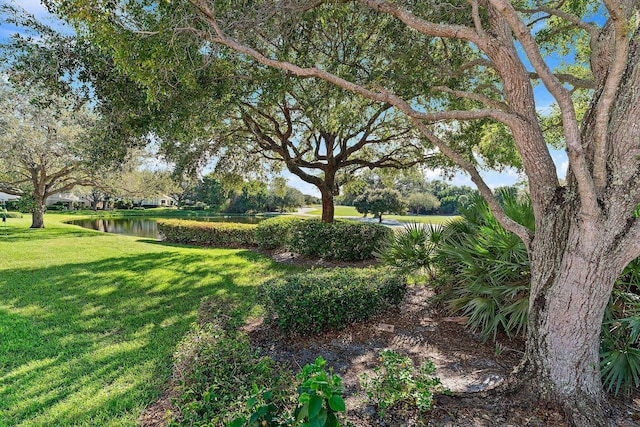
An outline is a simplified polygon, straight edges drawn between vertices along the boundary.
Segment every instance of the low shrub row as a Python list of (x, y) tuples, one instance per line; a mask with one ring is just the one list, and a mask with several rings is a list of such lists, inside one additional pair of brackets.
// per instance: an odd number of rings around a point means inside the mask
[(342, 328), (355, 321), (366, 319), (379, 313), (386, 307), (399, 304), (405, 296), (407, 289), (406, 279), (404, 275), (387, 270), (369, 268), (363, 269), (346, 268), (329, 270), (312, 270), (268, 281), (261, 285), (258, 291), (259, 301), (263, 304), (268, 318), (274, 319), (285, 334), (296, 333), (316, 333), (325, 329)]
[(265, 250), (284, 249), (288, 249), (288, 244), (291, 239), (292, 231), (297, 225), (305, 220), (299, 217), (291, 216), (275, 216), (277, 217), (270, 218), (259, 223), (256, 228), (256, 240), (259, 247)]
[(255, 233), (257, 225), (251, 224), (209, 222), (186, 220), (177, 220), (169, 219), (157, 222), (159, 232), (164, 236), (165, 240), (172, 243), (190, 244), (229, 248), (253, 247), (257, 245)]
[(16, 219), (21, 218), (24, 216), (19, 212), (14, 212), (4, 211), (0, 211), (0, 216), (5, 215), (7, 219), (8, 218), (14, 218)]
[(389, 228), (376, 224), (362, 223), (351, 221), (336, 221), (328, 224), (317, 220), (308, 220), (291, 216), (281, 216), (268, 219), (256, 225), (250, 224), (206, 222), (199, 221), (170, 219), (158, 221), (158, 229), (167, 242), (230, 248), (251, 247), (256, 246), (265, 250), (288, 250), (310, 258), (320, 258), (328, 260), (355, 261), (374, 258), (374, 252), (394, 234)]
[(321, 258), (329, 260), (355, 261), (373, 258), (375, 250), (384, 242), (390, 239), (393, 233), (389, 228), (376, 224), (363, 223), (339, 220), (332, 223), (326, 223), (316, 220), (305, 220), (293, 217), (277, 217), (259, 223), (256, 230), (256, 239), (260, 248), (268, 250), (277, 249), (285, 249), (310, 258)]

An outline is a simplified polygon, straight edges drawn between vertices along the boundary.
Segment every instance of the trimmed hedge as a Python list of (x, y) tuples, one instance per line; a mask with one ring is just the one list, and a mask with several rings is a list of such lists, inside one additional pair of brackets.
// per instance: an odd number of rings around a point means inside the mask
[(315, 333), (328, 329), (342, 328), (355, 321), (366, 319), (379, 313), (389, 306), (400, 304), (407, 291), (406, 277), (394, 271), (369, 268), (363, 269), (345, 268), (326, 270), (312, 270), (265, 282), (258, 289), (259, 300), (264, 306), (268, 318), (275, 319), (283, 333)]
[(390, 228), (376, 224), (364, 223), (352, 221), (340, 220), (328, 224), (317, 220), (304, 220), (293, 224), (289, 246), (290, 251), (312, 258), (319, 258), (346, 261), (356, 261), (374, 258), (374, 253), (381, 244), (391, 239), (393, 232)]
[(6, 218), (14, 218), (16, 219), (23, 218), (23, 216), (22, 214), (18, 212), (14, 212), (4, 211), (5, 212), (0, 211), (0, 216), (2, 216), (2, 214), (6, 215)]
[(256, 228), (256, 240), (259, 247), (265, 250), (284, 249), (288, 249), (288, 244), (291, 239), (292, 229), (298, 223), (304, 221), (302, 218), (293, 216), (277, 216), (260, 222)]
[(172, 243), (191, 244), (216, 247), (231, 248), (253, 247), (257, 245), (255, 237), (256, 224), (252, 224), (209, 222), (186, 220), (179, 220), (170, 219), (157, 222), (159, 232), (164, 236), (164, 240)]

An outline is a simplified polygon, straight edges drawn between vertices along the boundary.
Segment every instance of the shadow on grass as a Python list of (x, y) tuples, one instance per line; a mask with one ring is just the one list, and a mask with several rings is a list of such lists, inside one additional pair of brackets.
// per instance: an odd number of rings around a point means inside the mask
[[(176, 345), (194, 320), (201, 299), (218, 294), (233, 310), (233, 316), (242, 322), (254, 309), (254, 285), (266, 277), (287, 271), (258, 254), (247, 251), (221, 251), (214, 255), (203, 251), (184, 253), (168, 249), (160, 252), (38, 269), (20, 269), (4, 271), (0, 278), (0, 415), (0, 425), (132, 425), (145, 405), (152, 401), (171, 373), (171, 357)], [(65, 229), (64, 235), (74, 234)]]
[(49, 227), (45, 224), (45, 229), (36, 229), (30, 228), (30, 224), (13, 224), (7, 227), (0, 226), (0, 243), (5, 242), (14, 243), (25, 240), (43, 240), (56, 239), (62, 237), (68, 238), (79, 237), (100, 236), (101, 233), (69, 225), (56, 225)]

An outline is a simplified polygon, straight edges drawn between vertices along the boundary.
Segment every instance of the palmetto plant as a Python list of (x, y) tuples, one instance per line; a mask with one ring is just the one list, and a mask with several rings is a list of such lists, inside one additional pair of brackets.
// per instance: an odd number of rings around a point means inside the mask
[(431, 224), (408, 223), (401, 229), (395, 232), (392, 239), (386, 242), (378, 251), (376, 255), (384, 264), (400, 270), (406, 274), (426, 274), (429, 279), (433, 279), (435, 271), (433, 264), (434, 253), (441, 234), (439, 226)]
[[(510, 335), (523, 335), (526, 331), (529, 297), (529, 262), (525, 246), (518, 237), (502, 228), (497, 222), (483, 199), (478, 197), (461, 209), (461, 218), (439, 227), (411, 224), (396, 233), (393, 240), (380, 251), (380, 259), (387, 264), (408, 272), (428, 271), (439, 291), (439, 299), (444, 302), (454, 311), (468, 317), (467, 326), (480, 333), (483, 340), (493, 339), (500, 330)], [(602, 326), (600, 350), (602, 379), (606, 388), (616, 394), (629, 392), (640, 385), (640, 259), (636, 259), (628, 265), (618, 279), (606, 310)], [(534, 227), (533, 209), (527, 196), (519, 197), (509, 191), (500, 194), (505, 212), (509, 217), (533, 231)]]
[[(441, 289), (447, 296), (450, 308), (469, 317), (468, 326), (480, 332), (485, 341), (501, 330), (509, 334), (520, 334), (526, 331), (529, 288), (529, 265), (525, 246), (518, 237), (502, 228), (494, 218), (484, 200), (478, 197), (472, 203), (461, 209), (462, 220), (449, 223), (441, 232), (436, 259), (441, 272), (447, 279)], [(511, 218), (533, 230), (533, 217), (530, 201), (526, 197), (519, 199), (513, 193), (503, 192), (505, 211)]]
[(602, 327), (600, 349), (602, 379), (609, 392), (613, 390), (616, 395), (622, 390), (628, 395), (632, 388), (640, 386), (640, 259), (636, 259), (627, 266), (618, 280), (606, 309)]
[[(468, 326), (480, 332), (485, 341), (500, 331), (510, 334), (522, 334), (526, 331), (529, 291), (529, 262), (525, 248), (520, 239), (505, 230), (497, 224), (484, 200), (478, 199), (462, 209), (462, 220), (448, 224), (440, 233), (436, 258), (439, 271), (447, 276), (446, 281), (441, 280), (450, 308), (469, 317)], [(606, 388), (617, 395), (621, 391), (629, 393), (633, 387), (640, 387), (640, 258), (628, 265), (618, 280), (607, 308), (602, 326), (600, 351), (602, 380)], [(510, 193), (506, 192), (502, 194), (505, 212), (513, 219), (532, 230), (534, 226), (533, 211), (528, 198), (519, 198)]]

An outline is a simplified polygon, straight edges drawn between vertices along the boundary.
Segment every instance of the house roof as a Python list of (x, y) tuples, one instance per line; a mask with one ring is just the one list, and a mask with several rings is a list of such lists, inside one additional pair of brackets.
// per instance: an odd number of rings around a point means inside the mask
[(0, 201), (18, 200), (21, 197), (19, 196), (11, 195), (3, 192), (0, 192)]

